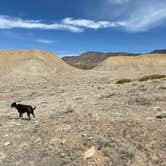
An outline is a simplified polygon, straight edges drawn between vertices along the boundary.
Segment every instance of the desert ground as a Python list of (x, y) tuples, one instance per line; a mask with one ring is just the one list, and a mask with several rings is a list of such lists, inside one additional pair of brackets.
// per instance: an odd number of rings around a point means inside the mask
[[(105, 166), (166, 166), (166, 77), (164, 77), (166, 69), (166, 55), (142, 55), (139, 57), (120, 57), (108, 58), (92, 70), (83, 70), (77, 69), (68, 65), (57, 56), (45, 51), (31, 50), (17, 50), (13, 51), (0, 51), (0, 156), (0, 165), (5, 166)], [(25, 104), (35, 105), (37, 107), (35, 111), (36, 118), (28, 120), (26, 113), (22, 120), (18, 119), (18, 112), (9, 106), (15, 101)], [(163, 76), (159, 79), (147, 79), (145, 82), (140, 80), (142, 77), (155, 74)], [(118, 80), (130, 79), (124, 83), (118, 83)], [(160, 114), (160, 118), (155, 117)]]

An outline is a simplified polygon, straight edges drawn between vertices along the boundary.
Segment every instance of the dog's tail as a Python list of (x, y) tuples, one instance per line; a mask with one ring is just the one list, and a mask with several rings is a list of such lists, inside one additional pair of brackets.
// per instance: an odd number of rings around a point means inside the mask
[(32, 109), (35, 110), (36, 108), (36, 106), (33, 106)]

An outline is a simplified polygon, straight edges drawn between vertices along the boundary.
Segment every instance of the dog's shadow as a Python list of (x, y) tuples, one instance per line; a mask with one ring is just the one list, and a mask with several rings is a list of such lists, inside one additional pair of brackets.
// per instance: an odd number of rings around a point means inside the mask
[(27, 118), (21, 118), (21, 119), (17, 117), (8, 117), (9, 120), (19, 120), (17, 121), (21, 120), (26, 121), (31, 121)]

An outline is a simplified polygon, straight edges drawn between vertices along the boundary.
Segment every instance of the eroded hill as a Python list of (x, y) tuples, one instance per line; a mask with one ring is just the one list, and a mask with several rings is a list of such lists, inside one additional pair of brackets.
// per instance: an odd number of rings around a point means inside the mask
[(166, 74), (165, 70), (166, 66), (166, 55), (164, 54), (146, 54), (148, 55), (134, 56), (126, 56), (112, 57), (108, 58), (96, 67), (93, 69), (103, 71), (109, 71), (115, 75), (124, 76), (134, 76), (138, 77), (139, 75), (154, 74)]

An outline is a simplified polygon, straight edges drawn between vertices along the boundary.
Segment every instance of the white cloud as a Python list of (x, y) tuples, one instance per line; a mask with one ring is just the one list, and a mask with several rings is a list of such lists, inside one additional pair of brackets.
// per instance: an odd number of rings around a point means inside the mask
[(67, 25), (71, 25), (84, 28), (96, 29), (107, 28), (114, 27), (123, 26), (124, 23), (122, 22), (117, 22), (101, 21), (97, 21), (86, 19), (79, 19), (65, 18), (63, 21), (63, 23)]
[(0, 29), (7, 29), (18, 28), (31, 29), (35, 29), (52, 30), (66, 30), (74, 32), (81, 32), (84, 30), (82, 29), (81, 28), (69, 25), (55, 23), (49, 24), (43, 23), (39, 20), (24, 20), (19, 18), (15, 18), (6, 16), (2, 16), (1, 14), (0, 19)]
[[(141, 0), (105, 0), (104, 3), (108, 5), (103, 5), (103, 10), (101, 11), (108, 11), (107, 14), (110, 10), (110, 18), (104, 19), (98, 19), (98, 21), (90, 19), (86, 19), (80, 18), (76, 19), (68, 17), (59, 22), (48, 24), (49, 23), (44, 23), (40, 20), (24, 20), (20, 18), (16, 18), (5, 16), (0, 15), (0, 29), (6, 29), (19, 28), (32, 29), (55, 30), (64, 30), (74, 32), (82, 32), (86, 29), (94, 29), (94, 30), (106, 28), (119, 28), (123, 30), (126, 30), (130, 32), (136, 32), (147, 31), (153, 28), (158, 27), (165, 24), (166, 22), (166, 1), (158, 0), (147, 0), (149, 1)], [(112, 10), (116, 11), (112, 17), (111, 13), (112, 14)], [(118, 3), (123, 5), (114, 5), (115, 3), (118, 4)], [(45, 43), (49, 43), (46, 40)], [(100, 13), (100, 11), (97, 12)], [(102, 0), (97, 0), (100, 1)]]
[[(133, 32), (147, 31), (153, 28), (156, 28), (161, 26), (162, 25), (166, 24), (166, 1), (164, 0), (113, 0), (104, 0), (106, 1), (100, 0), (95, 0), (99, 3), (98, 4), (97, 8), (95, 5), (96, 10), (92, 8), (91, 9), (92, 12), (87, 12), (90, 16), (90, 14), (94, 17), (100, 19), (102, 18), (108, 22), (114, 23), (116, 26), (113, 27), (120, 27), (124, 30), (130, 31)], [(124, 24), (117, 24), (119, 22)]]
[[(126, 30), (130, 32), (136, 32), (147, 31), (153, 28), (158, 27), (165, 24), (166, 22), (166, 1), (158, 0), (147, 0), (149, 1), (141, 0), (107, 0), (107, 3), (105, 0), (105, 5), (103, 5), (103, 7), (102, 11), (110, 11), (110, 18), (107, 17), (107, 21), (97, 21), (86, 19), (81, 19), (65, 18), (63, 21), (64, 24), (70, 25), (83, 28), (97, 29), (106, 28), (121, 28), (122, 30)], [(115, 10), (114, 14), (116, 15), (112, 16), (112, 10)], [(113, 5), (116, 4), (122, 4), (120, 7), (118, 6)], [(117, 18), (116, 16), (117, 13)], [(112, 20), (114, 21), (109, 21)]]
[(160, 27), (162, 23), (163, 24), (164, 24), (166, 20), (166, 1), (158, 0), (150, 0), (148, 1), (140, 0), (132, 6), (133, 8), (132, 10), (131, 8), (131, 13), (129, 13), (129, 16), (127, 20), (126, 18), (126, 26), (127, 30), (132, 31), (136, 31), (134, 32), (141, 31), (147, 31), (155, 27)]
[(125, 23), (124, 27), (129, 31), (136, 31), (134, 32), (141, 31), (146, 31), (152, 28), (160, 26), (160, 25), (166, 21), (166, 6), (164, 6), (161, 8), (149, 7), (143, 8), (134, 12), (132, 16), (131, 16), (126, 20), (124, 21)]
[(36, 39), (35, 41), (40, 43), (47, 44), (51, 44), (55, 43), (55, 41), (46, 39)]

